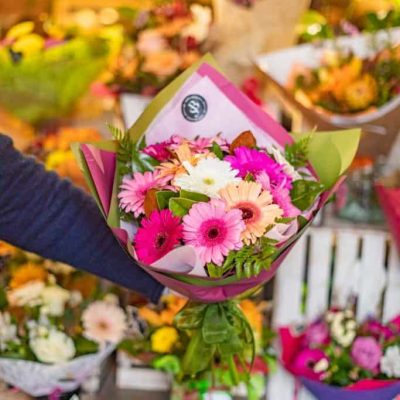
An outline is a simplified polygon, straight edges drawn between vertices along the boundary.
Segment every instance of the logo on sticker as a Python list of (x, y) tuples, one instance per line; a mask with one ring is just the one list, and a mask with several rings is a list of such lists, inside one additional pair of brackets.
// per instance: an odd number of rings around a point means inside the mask
[(181, 110), (182, 108), (182, 113), (185, 119), (191, 122), (195, 122), (199, 121), (203, 119), (207, 113), (207, 102), (203, 96), (195, 94), (191, 94), (193, 95), (189, 95), (183, 100)]

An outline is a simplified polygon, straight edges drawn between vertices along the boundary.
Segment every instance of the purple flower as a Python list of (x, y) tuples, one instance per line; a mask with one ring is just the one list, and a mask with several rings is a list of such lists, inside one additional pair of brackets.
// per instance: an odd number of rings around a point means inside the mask
[(316, 321), (308, 326), (305, 332), (305, 339), (308, 346), (317, 346), (329, 343), (329, 330), (327, 324), (323, 321)]
[(329, 364), (329, 359), (322, 350), (318, 349), (305, 349), (297, 354), (291, 366), (291, 370), (295, 375), (300, 376), (314, 380), (321, 380), (323, 375), (326, 372), (319, 369), (320, 368), (315, 368), (316, 365), (321, 363), (321, 361), (328, 366)]
[(287, 175), (283, 170), (283, 166), (279, 164), (264, 152), (242, 146), (235, 149), (233, 154), (224, 158), (230, 163), (233, 169), (239, 170), (239, 176), (244, 177), (249, 173), (255, 176), (264, 171), (269, 176), (271, 187), (280, 187), (289, 190), (291, 189), (292, 178)]
[(378, 373), (378, 368), (382, 355), (382, 351), (380, 345), (374, 337), (357, 337), (353, 343), (351, 351), (351, 355), (353, 360), (356, 364), (362, 368), (374, 373)]

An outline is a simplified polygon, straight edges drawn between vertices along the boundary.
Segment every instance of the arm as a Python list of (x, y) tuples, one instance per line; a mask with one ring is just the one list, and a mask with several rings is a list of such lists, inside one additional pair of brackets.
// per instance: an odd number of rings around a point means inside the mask
[(161, 294), (162, 286), (136, 264), (125, 253), (111, 233), (93, 200), (87, 195), (66, 180), (62, 180), (54, 173), (45, 171), (43, 167), (32, 158), (24, 156), (15, 150), (10, 139), (0, 133), (0, 239), (44, 257), (64, 262), (117, 283), (141, 293), (156, 302)]

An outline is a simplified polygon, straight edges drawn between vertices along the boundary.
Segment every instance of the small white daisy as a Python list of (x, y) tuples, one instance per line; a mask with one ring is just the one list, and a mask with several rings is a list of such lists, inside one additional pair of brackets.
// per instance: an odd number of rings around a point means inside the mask
[(288, 162), (280, 150), (273, 146), (270, 146), (269, 150), (270, 154), (274, 157), (275, 161), (282, 166), (284, 172), (293, 179), (293, 181), (299, 180), (302, 179), (301, 175), (297, 172), (295, 168)]
[(397, 346), (391, 346), (386, 349), (384, 356), (381, 359), (380, 363), (381, 371), (385, 374), (390, 378), (400, 378), (400, 348)]
[(235, 184), (240, 182), (241, 178), (237, 177), (239, 171), (231, 168), (230, 163), (216, 158), (207, 158), (200, 160), (196, 167), (187, 162), (182, 163), (187, 171), (187, 174), (178, 175), (174, 181), (174, 184), (182, 189), (189, 191), (201, 193), (213, 198), (219, 198), (218, 192), (222, 189), (230, 184)]

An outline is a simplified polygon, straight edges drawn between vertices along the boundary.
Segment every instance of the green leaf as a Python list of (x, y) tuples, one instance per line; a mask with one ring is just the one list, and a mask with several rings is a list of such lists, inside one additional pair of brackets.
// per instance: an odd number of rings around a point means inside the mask
[(181, 217), (185, 216), (189, 211), (192, 206), (196, 203), (196, 201), (188, 199), (180, 198), (176, 198), (174, 197), (169, 199), (169, 208), (172, 213), (176, 216)]
[(0, 310), (2, 310), (6, 308), (8, 304), (6, 292), (5, 292), (4, 288), (0, 288)]
[(215, 155), (221, 160), (222, 160), (224, 156), (221, 147), (214, 141), (212, 145), (212, 150)]
[(198, 202), (207, 202), (211, 199), (209, 197), (201, 193), (188, 191), (184, 190), (181, 190), (179, 196), (181, 198), (183, 198), (191, 200)]
[(293, 186), (290, 192), (291, 197), (293, 205), (303, 211), (306, 210), (312, 206), (316, 198), (324, 189), (324, 185), (318, 182), (314, 181), (301, 180), (293, 181)]
[(178, 197), (178, 195), (176, 192), (170, 191), (164, 190), (166, 191), (158, 191), (156, 194), (157, 203), (160, 210), (165, 209), (167, 209), (169, 206), (169, 201), (171, 198)]
[(159, 165), (158, 161), (152, 157), (144, 153), (139, 150), (131, 148), (131, 160), (132, 172), (140, 172), (142, 173), (148, 171), (153, 171), (155, 166)]
[(311, 137), (309, 136), (305, 136), (298, 141), (290, 145), (285, 145), (285, 157), (288, 162), (293, 166), (297, 168), (302, 167), (307, 165), (308, 161), (308, 150)]
[(153, 367), (156, 369), (169, 373), (173, 375), (177, 375), (181, 372), (181, 368), (180, 359), (175, 355), (168, 354), (160, 357), (156, 359), (152, 362)]
[(82, 336), (77, 336), (74, 341), (77, 355), (82, 355), (89, 354), (97, 352), (99, 347), (97, 343), (86, 338)]
[(125, 132), (119, 128), (108, 123), (107, 126), (111, 134), (113, 139), (119, 142), (126, 140), (126, 132)]
[(220, 278), (223, 274), (223, 268), (212, 263), (207, 263), (207, 270), (211, 278)]

